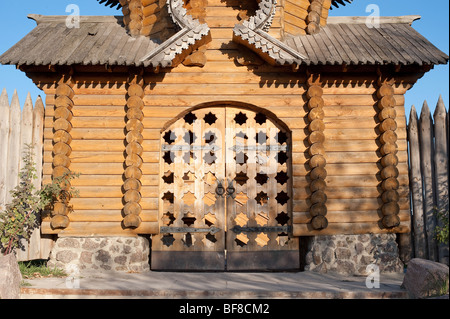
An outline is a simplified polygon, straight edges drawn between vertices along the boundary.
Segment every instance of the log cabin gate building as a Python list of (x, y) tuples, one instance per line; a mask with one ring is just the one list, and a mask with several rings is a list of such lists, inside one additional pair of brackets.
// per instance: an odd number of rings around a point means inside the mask
[[(57, 237), (52, 258), (55, 263), (78, 263), (82, 268), (99, 267), (128, 270), (136, 259), (122, 260), (118, 251), (142, 251), (140, 261), (154, 270), (286, 270), (321, 264), (308, 251), (325, 237), (336, 261), (350, 257), (343, 249), (356, 243), (347, 237), (345, 246), (335, 236), (358, 236), (359, 240), (397, 249), (395, 234), (410, 233), (408, 166), (404, 93), (434, 65), (447, 63), (448, 57), (410, 27), (419, 16), (380, 17), (377, 25), (370, 25), (365, 17), (328, 17), (330, 6), (346, 5), (338, 0), (101, 0), (122, 10), (123, 16), (81, 16), (78, 24), (64, 16), (29, 15), (38, 26), (0, 57), (0, 63), (16, 65), (46, 93), (43, 179), (44, 183), (71, 170), (82, 175), (71, 183), (81, 192), (79, 197), (57, 204), (42, 218), (41, 233)], [(366, 265), (380, 259), (376, 249), (360, 250), (356, 254), (373, 254), (360, 264)], [(81, 249), (71, 257), (56, 252), (68, 246)], [(101, 239), (111, 240), (118, 257), (104, 249)], [(130, 248), (135, 240), (144, 242)]]

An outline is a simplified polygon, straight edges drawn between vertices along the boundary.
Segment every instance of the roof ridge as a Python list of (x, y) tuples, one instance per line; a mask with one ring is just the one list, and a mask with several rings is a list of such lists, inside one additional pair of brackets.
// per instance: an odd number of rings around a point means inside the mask
[[(326, 24), (365, 24), (368, 20), (372, 21), (373, 16), (329, 16)], [(379, 24), (389, 24), (387, 23), (396, 24), (408, 24), (410, 25), (416, 20), (422, 19), (420, 15), (405, 15), (401, 16), (379, 16)]]
[[(114, 16), (106, 15), (104, 16), (80, 16), (80, 22), (97, 23), (102, 23), (106, 22), (115, 23), (122, 23), (123, 19), (123, 16)], [(53, 22), (65, 22), (70, 15), (50, 15), (32, 14), (28, 14), (27, 17), (35, 21), (39, 25), (40, 23)]]

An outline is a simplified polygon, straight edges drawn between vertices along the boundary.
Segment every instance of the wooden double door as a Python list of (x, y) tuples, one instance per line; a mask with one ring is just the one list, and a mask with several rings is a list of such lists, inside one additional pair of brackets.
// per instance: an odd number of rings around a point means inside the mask
[(292, 216), (291, 139), (290, 132), (265, 113), (255, 110), (226, 106), (215, 106), (192, 111), (174, 121), (161, 135), (160, 190), (160, 234), (152, 237), (151, 268), (155, 270), (282, 270), (299, 268), (298, 238), (292, 238)]

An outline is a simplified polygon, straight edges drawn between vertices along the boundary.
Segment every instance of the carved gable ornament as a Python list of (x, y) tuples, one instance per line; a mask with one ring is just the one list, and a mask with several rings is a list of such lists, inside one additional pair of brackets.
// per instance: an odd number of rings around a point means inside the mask
[(183, 0), (167, 0), (167, 4), (170, 15), (174, 23), (179, 29), (179, 31), (161, 44), (142, 58), (141, 60), (145, 66), (164, 67), (176, 66), (189, 54), (200, 46), (210, 41), (210, 30), (207, 24), (201, 24), (198, 20), (187, 14), (187, 10), (183, 6)]
[(233, 30), (233, 41), (242, 44), (260, 55), (266, 61), (273, 65), (291, 65), (295, 64), (299, 65), (306, 58), (285, 44), (271, 36), (267, 32), (271, 25), (276, 9), (276, 0), (260, 0), (259, 7), (254, 16), (252, 16), (241, 24), (236, 24)]
[[(187, 13), (183, 0), (167, 0), (167, 6), (170, 17), (179, 30), (172, 36), (142, 58), (141, 61), (145, 66), (160, 67), (174, 67), (184, 60), (188, 55), (205, 43), (211, 41), (210, 29), (206, 23), (202, 23)], [(290, 65), (299, 64), (306, 58), (285, 44), (271, 36), (267, 32), (271, 25), (276, 9), (276, 0), (261, 0), (255, 14), (241, 23), (236, 24), (233, 30), (233, 41), (243, 45), (254, 51), (270, 64), (275, 65)]]

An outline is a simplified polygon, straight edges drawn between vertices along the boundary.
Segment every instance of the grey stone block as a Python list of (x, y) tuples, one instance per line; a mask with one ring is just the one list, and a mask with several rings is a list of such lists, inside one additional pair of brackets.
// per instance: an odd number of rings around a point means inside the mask
[(406, 289), (412, 298), (426, 298), (439, 296), (448, 293), (449, 285), (449, 267), (444, 264), (419, 258), (413, 258), (409, 263), (402, 285), (402, 287)]
[(22, 279), (17, 260), (14, 253), (4, 256), (0, 256), (0, 299), (18, 299), (20, 292), (20, 286)]

